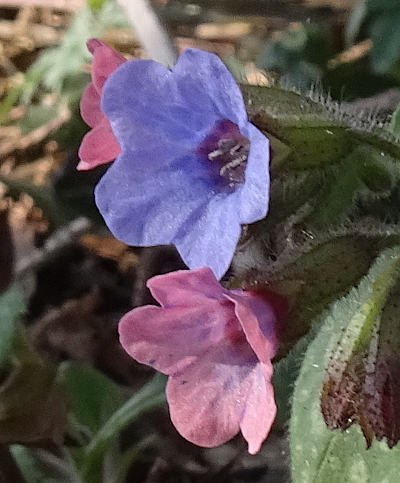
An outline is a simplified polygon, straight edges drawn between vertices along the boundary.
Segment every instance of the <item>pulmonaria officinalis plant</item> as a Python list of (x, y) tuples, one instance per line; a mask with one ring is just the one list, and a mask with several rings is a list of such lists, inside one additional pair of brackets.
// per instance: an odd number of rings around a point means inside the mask
[[(185, 438), (207, 448), (225, 442), (241, 431), (255, 454), (268, 434), (278, 406), (278, 424), (290, 418), (291, 457), (294, 483), (332, 481), (320, 475), (336, 475), (345, 480), (345, 465), (336, 464), (349, 453), (359, 469), (366, 461), (374, 461), (360, 481), (382, 481), (379, 462), (389, 458), (385, 451), (396, 445), (400, 437), (398, 372), (399, 332), (394, 326), (398, 311), (398, 261), (391, 251), (380, 259), (379, 253), (399, 242), (399, 219), (400, 146), (386, 125), (367, 121), (327, 101), (273, 87), (241, 86), (246, 98), (247, 114), (241, 91), (221, 61), (214, 55), (189, 48), (171, 71), (152, 61), (137, 60), (121, 63), (108, 77), (101, 91), (101, 113), (109, 122), (121, 153), (96, 186), (96, 204), (113, 234), (128, 244), (142, 246), (174, 244), (191, 270), (152, 278), (147, 285), (160, 305), (136, 308), (124, 316), (119, 327), (121, 344), (134, 359), (168, 375), (167, 396), (172, 422)], [(272, 360), (277, 350), (277, 322), (276, 299), (285, 304), (272, 390)], [(217, 284), (233, 261), (229, 287), (241, 287), (247, 290), (228, 290)], [(271, 200), (269, 188), (269, 141), (273, 146)], [(242, 225), (249, 225), (245, 242), (236, 250)], [(375, 258), (389, 264), (376, 278)], [(371, 449), (366, 457), (365, 440)], [(269, 291), (266, 300), (259, 294)]]
[(250, 454), (258, 452), (274, 421), (276, 409), (271, 381), (272, 373), (271, 360), (277, 351), (277, 320), (272, 305), (257, 293), (240, 290), (226, 290), (217, 281), (209, 267), (195, 270), (174, 272), (152, 278), (147, 284), (153, 296), (162, 306), (147, 306), (135, 308), (123, 317), (119, 325), (120, 341), (125, 350), (136, 360), (169, 375), (166, 391), (172, 422), (183, 437), (200, 446), (211, 447), (224, 443), (241, 431), (249, 446)]
[(85, 89), (80, 103), (82, 119), (92, 128), (85, 136), (82, 141), (79, 151), (79, 155), (80, 161), (77, 167), (78, 170), (89, 170), (99, 165), (107, 163), (115, 159), (120, 152), (120, 147), (113, 134), (108, 120), (102, 111), (100, 105), (101, 97), (104, 84), (110, 74), (127, 60), (126, 59), (99, 39), (90, 39), (87, 43), (88, 48), (93, 56), (93, 61), (91, 69), (92, 82)]
[(215, 55), (190, 48), (182, 54), (172, 71), (155, 62), (146, 60), (125, 62), (106, 80), (102, 96), (102, 110), (109, 120), (114, 134), (121, 148), (121, 153), (99, 182), (95, 190), (96, 203), (109, 228), (117, 238), (131, 245), (142, 246), (174, 244), (188, 268), (210, 267), (218, 279), (226, 272), (230, 264), (241, 233), (241, 226), (264, 218), (267, 212), (269, 195), (269, 144), (267, 138), (249, 122), (240, 90), (229, 71)]

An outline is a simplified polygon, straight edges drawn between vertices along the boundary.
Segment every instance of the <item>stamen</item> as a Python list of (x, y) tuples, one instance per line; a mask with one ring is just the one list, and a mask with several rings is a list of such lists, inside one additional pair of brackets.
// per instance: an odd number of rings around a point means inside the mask
[(230, 150), (230, 154), (233, 155), (243, 147), (243, 146), (239, 143), (237, 144), (231, 149)]
[(220, 149), (216, 149), (218, 150), (212, 151), (212, 152), (208, 154), (208, 159), (212, 161), (213, 160), (223, 155), (225, 153)]
[(248, 156), (249, 150), (248, 142), (236, 142), (238, 141), (230, 138), (223, 138), (218, 141), (218, 149), (208, 153), (208, 159), (211, 161), (218, 161), (221, 165), (219, 172), (220, 176), (226, 178), (229, 182), (229, 187), (234, 187), (235, 184), (243, 182), (244, 178), (245, 166)]
[(226, 172), (230, 169), (233, 169), (239, 166), (246, 161), (247, 161), (247, 154), (240, 156), (237, 158), (235, 158), (230, 162), (223, 166), (220, 170), (220, 175), (223, 176), (224, 176)]
[(246, 165), (250, 148), (250, 144), (248, 139), (242, 135), (237, 125), (226, 119), (217, 122), (211, 131), (199, 145), (197, 149), (198, 156), (212, 163), (210, 174), (219, 176), (221, 182), (233, 190), (245, 181)]

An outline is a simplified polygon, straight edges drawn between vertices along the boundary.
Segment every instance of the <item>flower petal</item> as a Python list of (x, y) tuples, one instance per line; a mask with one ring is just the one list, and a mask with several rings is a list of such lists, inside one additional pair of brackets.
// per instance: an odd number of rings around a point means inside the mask
[(80, 103), (80, 109), (81, 115), (83, 119), (90, 127), (94, 127), (102, 121), (104, 117), (104, 115), (100, 109), (100, 97), (93, 84), (94, 83), (89, 83), (86, 87), (82, 95)]
[(205, 267), (195, 270), (182, 270), (162, 275), (156, 276), (147, 281), (147, 285), (155, 299), (163, 306), (177, 306), (195, 305), (208, 303), (208, 299), (223, 299), (223, 294), (226, 292), (217, 281), (210, 268)]
[(250, 454), (256, 454), (260, 449), (263, 442), (268, 435), (276, 415), (276, 406), (274, 398), (274, 391), (271, 383), (272, 371), (272, 367), (271, 363), (265, 364), (261, 363), (257, 365), (257, 372), (255, 371), (253, 377), (253, 388), (249, 390), (245, 408), (240, 424), (241, 431), (248, 444), (248, 450)]
[(113, 72), (122, 64), (127, 61), (124, 57), (99, 39), (90, 39), (87, 43), (88, 49), (94, 56), (91, 69), (92, 80), (96, 90), (101, 95), (104, 83), (110, 75)]
[(210, 300), (209, 303), (182, 307), (163, 308), (152, 306), (146, 306), (134, 309), (126, 314), (121, 320), (119, 326), (120, 342), (128, 354), (139, 362), (149, 365), (166, 374), (173, 374), (181, 370), (191, 363), (196, 362), (201, 355), (223, 339), (226, 320), (233, 316), (233, 308), (231, 304), (222, 305), (217, 301)]
[[(209, 130), (221, 117), (209, 99), (207, 89), (185, 95), (185, 81), (161, 65), (153, 61), (128, 61), (110, 76), (105, 85), (102, 101), (102, 110), (110, 120), (115, 134), (121, 145), (127, 148), (132, 147), (136, 140), (138, 145), (142, 145), (142, 140), (135, 134), (138, 128), (146, 128), (153, 133), (153, 143), (158, 142), (160, 136), (176, 143), (187, 145), (193, 148), (205, 137)], [(189, 103), (186, 96), (196, 98), (196, 109), (193, 108), (193, 100)], [(192, 66), (192, 70), (196, 70), (197, 66)]]
[[(170, 377), (166, 389), (167, 399), (169, 404), (171, 420), (180, 434), (191, 442), (204, 447), (213, 447), (224, 443), (236, 435), (241, 427), (249, 445), (249, 451), (253, 453), (257, 452), (268, 433), (275, 415), (271, 386), (265, 379), (261, 366), (248, 345), (238, 346), (227, 342), (218, 346), (218, 350), (210, 351), (201, 359), (185, 368), (180, 373)], [(255, 429), (249, 426), (255, 422)]]
[(269, 140), (256, 128), (252, 124), (248, 123), (242, 130), (242, 134), (248, 138), (250, 142), (250, 151), (246, 167), (244, 184), (237, 190), (240, 195), (240, 201), (239, 216), (241, 224), (246, 224), (255, 222), (264, 218), (268, 212), (269, 190), (270, 183), (269, 172)]
[(218, 194), (211, 199), (201, 214), (196, 214), (188, 225), (187, 231), (173, 241), (184, 262), (193, 269), (205, 266), (209, 266), (213, 271), (217, 279), (220, 279), (228, 269), (233, 257), (237, 243), (239, 239), (241, 231), (241, 227), (238, 219), (237, 206), (234, 195)]
[[(190, 231), (191, 227), (190, 221), (195, 215), (201, 216), (212, 193), (212, 187), (202, 174), (202, 168), (193, 154), (182, 152), (183, 146), (169, 145), (166, 140), (162, 144), (146, 143), (144, 150), (135, 152), (126, 149), (107, 171), (96, 187), (95, 194), (97, 206), (111, 231), (119, 239), (130, 245), (147, 246), (173, 243), (174, 238), (182, 231)], [(142, 130), (144, 137), (146, 132)]]
[(91, 169), (99, 165), (104, 164), (116, 158), (120, 151), (120, 147), (115, 138), (111, 130), (108, 120), (105, 117), (100, 123), (86, 134), (83, 139), (78, 154), (83, 163), (79, 163), (77, 169)]
[(186, 49), (180, 56), (176, 65), (173, 71), (175, 76), (179, 78), (178, 82), (181, 96), (184, 98), (185, 104), (195, 111), (202, 110), (215, 111), (218, 115), (218, 119), (228, 119), (235, 123), (240, 127), (247, 121), (247, 115), (241, 91), (231, 73), (217, 56), (208, 52), (196, 49)]
[(265, 363), (269, 363), (276, 353), (278, 345), (276, 334), (276, 317), (271, 305), (260, 296), (252, 292), (238, 291), (227, 291), (224, 297), (232, 301), (235, 305), (235, 313), (245, 333), (248, 342), (256, 354), (259, 360)]

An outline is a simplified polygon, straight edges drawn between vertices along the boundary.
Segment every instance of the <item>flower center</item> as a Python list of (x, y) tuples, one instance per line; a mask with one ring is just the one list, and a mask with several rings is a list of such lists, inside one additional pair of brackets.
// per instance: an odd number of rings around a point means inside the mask
[(237, 125), (228, 120), (224, 119), (216, 123), (209, 133), (198, 148), (198, 153), (210, 163), (217, 172), (221, 178), (225, 180), (229, 187), (233, 189), (237, 185), (243, 183), (245, 179), (245, 170), (250, 148), (250, 142), (241, 134)]
[(218, 161), (221, 165), (219, 172), (220, 176), (227, 179), (230, 185), (233, 185), (244, 182), (246, 164), (249, 152), (249, 143), (247, 140), (238, 142), (234, 139), (228, 138), (223, 138), (218, 141), (218, 148), (208, 154), (208, 159), (211, 161)]

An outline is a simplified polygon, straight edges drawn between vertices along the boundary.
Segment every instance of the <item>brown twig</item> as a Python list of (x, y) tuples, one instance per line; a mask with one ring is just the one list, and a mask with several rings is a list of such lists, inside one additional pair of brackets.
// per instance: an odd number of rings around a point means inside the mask
[(28, 28), (24, 31), (18, 30), (16, 28), (15, 22), (3, 20), (0, 23), (0, 40), (6, 41), (10, 41), (19, 36), (23, 35), (29, 37), (34, 43), (36, 47), (42, 47), (51, 46), (57, 43), (61, 38), (61, 34), (53, 28), (49, 26), (37, 24), (30, 24)]
[(42, 142), (51, 132), (56, 130), (69, 120), (71, 113), (67, 108), (61, 110), (60, 114), (45, 124), (37, 128), (25, 135), (20, 137), (19, 139), (11, 138), (8, 140), (3, 142), (0, 148), (0, 159), (4, 159), (15, 151), (24, 150), (31, 146)]

